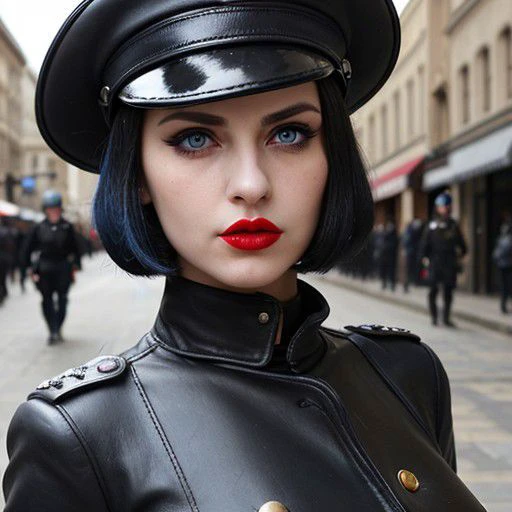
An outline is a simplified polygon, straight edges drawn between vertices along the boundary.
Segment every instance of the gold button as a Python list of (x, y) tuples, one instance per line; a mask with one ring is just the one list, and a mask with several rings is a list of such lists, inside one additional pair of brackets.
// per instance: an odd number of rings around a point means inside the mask
[(411, 492), (416, 492), (419, 488), (420, 484), (418, 480), (415, 475), (411, 472), (407, 470), (400, 470), (398, 474), (398, 478), (403, 487), (407, 490)]
[(288, 510), (282, 503), (275, 501), (269, 501), (263, 505), (259, 508), (258, 512), (288, 512)]
[(263, 312), (259, 314), (258, 319), (259, 323), (264, 324), (268, 323), (269, 319), (270, 318), (268, 313), (264, 312)]

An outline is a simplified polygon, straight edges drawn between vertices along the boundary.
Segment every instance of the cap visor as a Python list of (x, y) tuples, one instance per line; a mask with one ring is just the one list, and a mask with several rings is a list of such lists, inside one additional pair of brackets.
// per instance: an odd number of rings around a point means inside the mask
[(140, 76), (124, 87), (119, 94), (119, 98), (125, 103), (134, 106), (155, 108), (168, 106), (196, 104), (286, 87), (326, 77), (334, 70), (334, 66), (326, 59), (307, 51), (259, 45), (227, 48), (191, 55), (179, 60), (167, 63)]

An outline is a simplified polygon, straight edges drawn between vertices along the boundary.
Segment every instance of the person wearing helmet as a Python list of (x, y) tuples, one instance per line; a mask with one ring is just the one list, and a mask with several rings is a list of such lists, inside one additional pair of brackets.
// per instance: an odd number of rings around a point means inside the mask
[(450, 317), (453, 298), (453, 292), (456, 286), (457, 274), (460, 270), (460, 261), (465, 255), (467, 251), (466, 244), (458, 223), (451, 217), (452, 203), (452, 196), (447, 192), (443, 192), (435, 198), (435, 214), (431, 222), (425, 227), (420, 245), (420, 256), (428, 263), (429, 285), (428, 301), (432, 324), (438, 326), (438, 317), (437, 298), (439, 287), (443, 288), (444, 307), (443, 312), (443, 324), (449, 327), (456, 327)]
[[(68, 293), (74, 271), (81, 268), (81, 257), (73, 225), (62, 217), (62, 197), (59, 192), (52, 190), (46, 190), (42, 198), (42, 208), (46, 218), (34, 227), (28, 235), (22, 250), (22, 258), (25, 268), (29, 268), (30, 275), (42, 296), (42, 311), (49, 330), (48, 344), (53, 344), (62, 340), (61, 329), (65, 319), (68, 299)], [(33, 259), (34, 252), (39, 254)]]
[(94, 222), (108, 253), (121, 268), (136, 276), (165, 276), (163, 299), (153, 327), (135, 346), (121, 355), (102, 356), (41, 383), (14, 415), (7, 438), (10, 460), (4, 479), (7, 512), (21, 511), (274, 512), (480, 511), (484, 510), (456, 474), (448, 379), (438, 358), (407, 329), (366, 324), (339, 331), (321, 327), (330, 310), (326, 300), (314, 287), (299, 279), (297, 273), (325, 272), (360, 249), (373, 225), (373, 197), (348, 116), (380, 90), (394, 67), (399, 52), (399, 20), (391, 0), (284, 0), (280, 1), (210, 0), (87, 0), (74, 11), (59, 32), (47, 56), (38, 82), (36, 106), (39, 126), (48, 144), (70, 163), (101, 175), (94, 201)]

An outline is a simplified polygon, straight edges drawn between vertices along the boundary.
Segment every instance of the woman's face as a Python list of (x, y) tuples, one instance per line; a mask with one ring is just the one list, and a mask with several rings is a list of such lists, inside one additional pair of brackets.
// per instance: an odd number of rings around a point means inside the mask
[(183, 276), (208, 285), (240, 291), (268, 291), (286, 283), (295, 283), (296, 273), (290, 269), (302, 256), (309, 244), (317, 226), (328, 170), (323, 140), (321, 108), (316, 85), (312, 82), (297, 86), (259, 94), (182, 108), (146, 110), (142, 133), (142, 160), (144, 176), (141, 198), (144, 203), (153, 202), (164, 232), (178, 254)]

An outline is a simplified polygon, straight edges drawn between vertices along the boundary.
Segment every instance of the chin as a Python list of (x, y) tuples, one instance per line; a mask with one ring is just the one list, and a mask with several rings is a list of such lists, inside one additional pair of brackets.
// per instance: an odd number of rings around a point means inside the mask
[(253, 291), (259, 290), (276, 282), (289, 272), (293, 262), (260, 262), (255, 262), (241, 261), (239, 262), (231, 262), (218, 269), (210, 269), (207, 273), (220, 284), (227, 287), (235, 289)]

